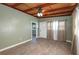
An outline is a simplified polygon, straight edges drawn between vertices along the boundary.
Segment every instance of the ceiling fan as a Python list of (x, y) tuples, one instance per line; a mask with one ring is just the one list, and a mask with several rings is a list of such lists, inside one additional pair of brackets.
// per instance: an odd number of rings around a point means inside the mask
[(42, 9), (40, 6), (38, 9), (37, 16), (39, 17), (43, 16)]

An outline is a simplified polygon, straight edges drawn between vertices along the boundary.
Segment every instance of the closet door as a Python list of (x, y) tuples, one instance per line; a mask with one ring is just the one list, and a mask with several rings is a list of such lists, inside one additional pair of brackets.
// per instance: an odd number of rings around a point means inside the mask
[(40, 38), (47, 38), (47, 22), (39, 22), (39, 34)]
[(66, 41), (65, 38), (65, 21), (59, 21), (58, 24), (58, 40), (61, 41)]

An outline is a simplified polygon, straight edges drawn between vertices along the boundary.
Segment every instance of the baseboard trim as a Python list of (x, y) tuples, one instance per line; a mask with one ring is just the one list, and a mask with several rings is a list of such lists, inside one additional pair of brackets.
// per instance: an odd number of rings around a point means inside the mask
[(12, 48), (25, 43), (31, 41), (33, 39), (29, 39), (29, 40), (24, 41), (13, 45), (6, 47), (2, 49), (0, 49), (0, 52), (4, 51), (8, 49)]
[(67, 40), (65, 41), (71, 43), (71, 41), (69, 40)]
[(39, 38), (45, 38), (46, 40), (46, 37), (36, 37)]

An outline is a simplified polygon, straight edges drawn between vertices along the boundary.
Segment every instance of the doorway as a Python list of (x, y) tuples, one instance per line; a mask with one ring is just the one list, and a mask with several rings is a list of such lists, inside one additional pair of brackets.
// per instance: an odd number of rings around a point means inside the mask
[(34, 22), (32, 22), (32, 42), (35, 42), (36, 40), (36, 23)]

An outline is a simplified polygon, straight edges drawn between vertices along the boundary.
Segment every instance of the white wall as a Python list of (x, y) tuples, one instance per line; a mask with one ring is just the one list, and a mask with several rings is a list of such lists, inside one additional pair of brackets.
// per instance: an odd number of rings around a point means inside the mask
[(75, 19), (75, 32), (74, 33), (76, 37), (76, 41), (77, 49), (77, 53), (79, 56), (79, 4), (76, 9), (74, 11), (72, 15), (73, 19), (74, 21)]
[(27, 40), (31, 39), (32, 31), (32, 24), (30, 23), (34, 22), (37, 22), (38, 20), (38, 19), (34, 17), (29, 15), (22, 12), (9, 7), (4, 5), (0, 4), (0, 49), (13, 45)]
[(39, 22), (39, 37), (43, 38), (47, 38), (47, 22)]

